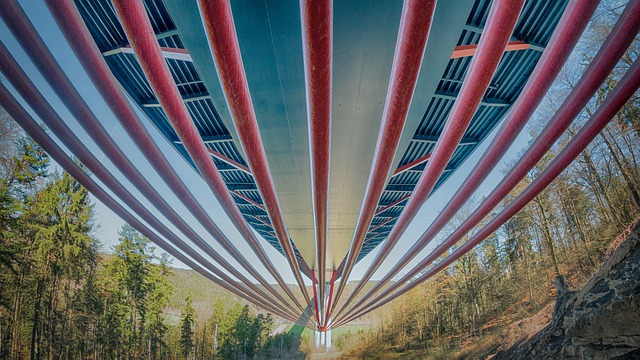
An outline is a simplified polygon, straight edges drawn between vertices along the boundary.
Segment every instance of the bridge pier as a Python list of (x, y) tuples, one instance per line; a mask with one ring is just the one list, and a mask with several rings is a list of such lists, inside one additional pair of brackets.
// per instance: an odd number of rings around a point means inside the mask
[(314, 334), (315, 336), (315, 344), (317, 348), (322, 348), (326, 350), (330, 350), (331, 348), (331, 329), (327, 329), (329, 330), (323, 331), (316, 330)]

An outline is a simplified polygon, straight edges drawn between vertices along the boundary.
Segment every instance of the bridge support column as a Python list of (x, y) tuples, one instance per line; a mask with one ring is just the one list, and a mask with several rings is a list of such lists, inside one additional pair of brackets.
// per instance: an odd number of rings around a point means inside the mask
[(316, 330), (314, 336), (315, 334), (315, 343), (316, 347), (325, 349), (326, 350), (330, 350), (331, 348), (331, 329), (327, 329), (329, 330), (323, 331)]

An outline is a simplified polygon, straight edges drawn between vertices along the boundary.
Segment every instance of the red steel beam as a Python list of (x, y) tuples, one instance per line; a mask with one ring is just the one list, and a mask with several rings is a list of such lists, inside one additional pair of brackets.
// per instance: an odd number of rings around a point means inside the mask
[[(603, 103), (568, 144), (531, 184), (475, 235), (438, 264), (391, 296), (383, 300), (383, 295), (388, 294), (405, 283), (414, 276), (405, 276), (397, 282), (398, 286), (394, 285), (374, 300), (355, 317), (360, 316), (381, 306), (404, 294), (444, 269), (476, 246), (494, 232), (531, 201), (564, 171), (595, 138), (615, 116), (640, 87), (640, 61), (636, 60), (629, 70), (607, 97)], [(443, 246), (442, 250), (430, 258), (429, 264), (421, 264), (421, 272), (438, 257), (449, 249)]]
[(231, 190), (231, 193), (237, 196), (255, 206), (263, 210), (265, 210), (264, 206), (263, 205), (256, 202), (250, 198), (236, 190)]
[[(308, 305), (312, 303), (306, 290), (300, 269), (288, 234), (261, 138), (245, 72), (243, 67), (242, 60), (229, 1), (225, 0), (206, 1), (198, 0), (199, 5), (210, 46), (222, 87), (225, 93), (238, 135), (247, 156), (247, 161), (250, 167), (277, 236), (278, 240), (301, 291)], [(122, 0), (117, 3), (127, 2)]]
[[(386, 182), (406, 119), (422, 62), (437, 0), (406, 0), (403, 5), (402, 15), (384, 109), (376, 147), (365, 193), (364, 200), (350, 246), (341, 275), (342, 279), (335, 293), (334, 302), (338, 301), (344, 289), (356, 261)], [(335, 307), (331, 307), (330, 316)]]
[(249, 175), (253, 175), (252, 174), (249, 168), (230, 158), (226, 156), (211, 149), (206, 148), (212, 156), (228, 164)]
[[(45, 45), (16, 1), (6, 1), (4, 5), (0, 10), (0, 15), (46, 79), (75, 117), (81, 119), (80, 123), (90, 136), (125, 176), (161, 213), (196, 245), (232, 274), (243, 281), (248, 280), (230, 264), (181, 218), (129, 160), (109, 135), (66, 76)], [(0, 50), (3, 59), (2, 66), (7, 77), (21, 94), (24, 98), (29, 99), (34, 109), (47, 121), (50, 128), (56, 131), (60, 139), (75, 139), (74, 133), (64, 123), (41, 95), (4, 46)], [(265, 294), (251, 282), (248, 286), (258, 293)], [(83, 147), (75, 147), (79, 151), (86, 154), (88, 151)]]
[[(265, 225), (271, 228), (272, 228), (272, 225), (264, 220), (262, 220), (259, 216), (255, 215), (249, 215), (253, 218)], [(274, 231), (269, 231), (270, 234), (275, 237), (275, 233), (272, 232)]]
[(369, 233), (372, 233), (379, 228), (386, 225), (395, 219), (396, 218), (392, 217), (388, 219), (375, 226), (369, 230)]
[(332, 303), (332, 299), (335, 282), (337, 273), (336, 270), (333, 270), (330, 282), (330, 287), (328, 299), (327, 303), (327, 307), (324, 320), (324, 325), (322, 331), (326, 331), (328, 327), (330, 306)]
[[(192, 257), (227, 282), (235, 282), (233, 279), (218, 270), (206, 259), (187, 245), (161, 222), (147, 209), (122, 185), (82, 143), (64, 123), (60, 117), (38, 91), (8, 52), (4, 45), (0, 43), (0, 69), (24, 99), (29, 99), (29, 104), (45, 123), (60, 139), (64, 139), (67, 147), (86, 165), (88, 169), (107, 185), (143, 219), (153, 227), (157, 229), (160, 234), (171, 241), (184, 252), (190, 252)], [(34, 121), (29, 117), (28, 119), (24, 117), (22, 108), (8, 92), (2, 85), (3, 103), (14, 110), (14, 114), (24, 122)], [(252, 290), (247, 290), (244, 286), (239, 288), (248, 296), (253, 297), (263, 302), (270, 303), (269, 297), (260, 290), (254, 286)], [(219, 257), (211, 256), (216, 261), (225, 260)], [(276, 304), (270, 307), (279, 308)]]
[[(167, 159), (162, 155), (161, 151), (137, 116), (132, 106), (123, 93), (119, 84), (113, 75), (98, 49), (72, 0), (46, 0), (52, 14), (76, 55), (105, 101), (111, 109), (120, 123), (143, 154), (169, 187), (210, 234), (215, 239), (222, 245), (225, 250), (271, 293), (282, 302), (290, 306), (278, 293), (273, 290), (262, 276), (220, 230), (193, 195), (187, 188)], [(267, 270), (276, 278), (280, 275), (271, 267), (267, 266), (270, 262), (264, 253), (254, 248), (254, 251)]]
[[(526, 174), (543, 156), (568, 127), (604, 81), (640, 29), (640, 20), (630, 15), (633, 11), (640, 10), (640, 0), (633, 0), (627, 7), (598, 53), (583, 75), (578, 83), (545, 128), (531, 146), (498, 186), (449, 238), (461, 237), (469, 231), (487, 215), (521, 180)], [(533, 93), (525, 92), (522, 103), (516, 103), (516, 107), (482, 158), (484, 160), (476, 166), (463, 186), (439, 216), (404, 257), (369, 292), (354, 308), (363, 304), (373, 293), (377, 291), (405, 266), (438, 232), (473, 193), (500, 159), (510, 144), (502, 135), (511, 133), (511, 143), (533, 112), (534, 105), (540, 101), (555, 78), (554, 72), (558, 73), (571, 50), (562, 40), (565, 36), (554, 37), (547, 49), (552, 52), (541, 60), (539, 68), (530, 88)], [(566, 32), (560, 29), (560, 35), (567, 35), (569, 47), (576, 43), (589, 19), (584, 19), (579, 22), (571, 22), (566, 25), (574, 25), (578, 29), (572, 30), (573, 26), (569, 26)], [(593, 14), (596, 4), (576, 3), (580, 0), (570, 4)], [(575, 18), (575, 7), (567, 7), (563, 19), (567, 20)], [(448, 241), (440, 245), (444, 247), (454, 245)], [(482, 167), (483, 161), (488, 168)]]
[[(219, 279), (203, 268), (202, 264), (209, 264), (207, 261), (189, 247), (182, 249), (187, 256), (178, 251), (140, 221), (109, 195), (56, 144), (8, 91), (4, 85), (0, 83), (0, 104), (33, 139), (37, 141), (52, 158), (57, 163), (100, 201), (108, 207), (124, 220), (135, 228), (165, 251), (211, 280), (218, 285), (254, 304), (269, 310), (290, 321), (295, 321), (295, 317), (285, 313), (254, 296), (249, 296), (242, 284)], [(125, 188), (114, 178), (105, 178), (105, 185), (110, 188)], [(140, 216), (148, 220), (160, 222), (148, 213)], [(94, 158), (95, 162), (91, 162), (92, 166), (102, 167), (101, 163)], [(146, 209), (139, 203), (133, 207), (139, 206), (143, 214)], [(167, 234), (169, 239), (171, 239), (171, 234)], [(152, 217), (146, 218), (147, 214)], [(116, 184), (120, 186), (111, 187)]]
[(390, 208), (395, 206), (407, 200), (411, 195), (412, 194), (408, 194), (399, 198), (399, 199), (389, 204), (384, 206), (378, 210), (376, 211), (374, 216), (376, 216), (382, 213)]
[(415, 160), (400, 167), (395, 170), (392, 176), (396, 176), (401, 174), (415, 167), (428, 161), (431, 156), (431, 154), (427, 154), (427, 155)]
[[(238, 209), (218, 170), (214, 165), (209, 153), (201, 138), (198, 130), (195, 126), (177, 88), (163, 56), (152, 29), (143, 4), (137, 1), (115, 0), (113, 3), (132, 46), (135, 50), (141, 66), (168, 118), (197, 168), (231, 220), (243, 236), (250, 241), (252, 247), (261, 248), (261, 246)], [(304, 310), (301, 305), (279, 275), (276, 275), (276, 279), (298, 308)]]
[[(478, 44), (474, 44), (472, 45), (465, 45), (457, 46), (454, 50), (450, 58), (453, 59), (464, 57), (474, 56), (478, 48)], [(521, 41), (510, 41), (505, 48), (505, 52), (516, 51), (524, 50), (529, 49), (530, 45)]]
[[(161, 47), (161, 51), (164, 58), (192, 62), (192, 58), (186, 49), (175, 48)], [(123, 53), (136, 54), (129, 44), (128, 46), (122, 47), (118, 50)]]
[(497, 0), (492, 3), (485, 30), (481, 36), (477, 53), (472, 59), (466, 76), (459, 94), (449, 115), (443, 131), (435, 145), (428, 163), (401, 214), (382, 248), (340, 311), (344, 311), (348, 305), (371, 277), (393, 248), (424, 203), (443, 172), (463, 136), (481, 101), (497, 68), (524, 4), (524, 0)]
[[(311, 156), (311, 186), (313, 203), (318, 289), (318, 294), (320, 301), (320, 313), (324, 316), (325, 280), (329, 202), (329, 176), (331, 137), (332, 73), (332, 36), (333, 0), (300, 0), (306, 95)], [(323, 326), (319, 321), (318, 326)]]

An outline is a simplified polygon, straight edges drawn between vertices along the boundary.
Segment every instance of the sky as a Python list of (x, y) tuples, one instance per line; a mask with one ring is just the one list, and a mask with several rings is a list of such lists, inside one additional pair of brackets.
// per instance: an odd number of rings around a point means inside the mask
[[(109, 133), (153, 186), (164, 196), (169, 204), (200, 234), (207, 233), (168, 188), (139, 151), (104, 102), (77, 60), (48, 11), (42, 0), (25, 0), (20, 3), (58, 62)], [(403, 236), (372, 279), (379, 279), (404, 253), (420, 236), (458, 188), (483, 153), (498, 129), (499, 124), (475, 151), (437, 191), (430, 196)], [(0, 20), (0, 38), (40, 90), (81, 140), (128, 189), (144, 204), (149, 205), (144, 198), (103, 154), (74, 118), (69, 113), (17, 43), (5, 25)], [(183, 158), (143, 114), (139, 114), (145, 125), (166, 156), (194, 194), (211, 194), (207, 185)], [(240, 235), (213, 196), (197, 196), (204, 208), (223, 231), (237, 246), (252, 264), (258, 264), (259, 270), (269, 282), (275, 282), (261, 266), (257, 258), (241, 239)], [(109, 251), (117, 244), (118, 232), (124, 222), (103, 204), (95, 199), (96, 222), (99, 226), (95, 231), (95, 236), (102, 244), (103, 251)], [(512, 163), (531, 138), (526, 129), (517, 139), (498, 165), (476, 193), (475, 198), (488, 194), (501, 180), (505, 164)], [(284, 257), (258, 235), (268, 255), (288, 283), (295, 283), (294, 278)], [(359, 279), (378, 253), (380, 245), (355, 266), (350, 280)], [(147, 207), (176, 234), (182, 234), (151, 206)], [(410, 263), (408, 269), (414, 265), (437, 244), (432, 244)], [(222, 254), (227, 254), (216, 242), (211, 245)], [(1, 80), (9, 89), (14, 90), (3, 76)], [(177, 267), (186, 267), (175, 259), (172, 264)], [(225, 257), (233, 264), (237, 265), (229, 255)], [(58, 144), (65, 148), (57, 138)]]

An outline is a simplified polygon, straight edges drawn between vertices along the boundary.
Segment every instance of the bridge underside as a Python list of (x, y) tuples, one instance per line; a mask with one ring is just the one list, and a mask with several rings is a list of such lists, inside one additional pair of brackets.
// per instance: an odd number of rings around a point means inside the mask
[[(299, 0), (261, 2), (231, 1), (238, 41), (264, 148), (289, 234), (300, 255), (298, 259), (304, 267), (317, 268), (312, 201), (309, 135)], [(400, 22), (402, 1), (336, 1), (333, 10), (333, 61), (331, 151), (326, 277), (339, 267), (347, 254), (362, 203), (382, 117)], [(466, 46), (477, 44), (488, 16), (490, 1), (440, 2), (436, 9), (415, 93), (387, 183), (358, 259), (362, 259), (388, 235), (422, 172), (439, 136), (469, 67), (472, 52), (460, 57), (456, 52)], [(280, 250), (260, 194), (247, 166), (243, 148), (238, 139), (203, 26), (196, 0), (162, 1), (145, 1), (160, 46), (186, 52), (182, 58), (166, 56), (169, 68), (202, 137), (245, 218), (264, 238)], [(447, 180), (506, 114), (532, 71), (562, 14), (566, 1), (531, 1), (525, 8), (511, 40), (527, 45), (506, 53), (474, 118), (435, 188)], [(127, 92), (187, 160), (191, 160), (150, 87), (133, 51), (121, 51), (130, 47), (125, 32), (120, 26), (116, 12), (107, 1), (77, 1), (79, 9), (108, 64)]]
[[(15, 0), (10, 0), (0, 16), (49, 83), (101, 150), (172, 226), (167, 228), (130, 195), (108, 173), (45, 107), (28, 102), (56, 136), (104, 184), (93, 192), (107, 204), (112, 194), (99, 192), (106, 187), (129, 208), (113, 210), (180, 260), (253, 303), (295, 322), (303, 312), (305, 322), (322, 331), (348, 320), (388, 301), (392, 293), (367, 301), (425, 247), (486, 178), (524, 126), (568, 56), (597, 5), (597, 1), (514, 0), (406, 1), (370, 0), (339, 1), (273, 0), (261, 1), (129, 0), (45, 0), (71, 47), (114, 114), (112, 119), (97, 119), (62, 73)], [(503, 122), (496, 138), (474, 169), (438, 219), (428, 228), (387, 277), (347, 312), (346, 308), (394, 247), (427, 198), (453, 176), (479, 145)], [(126, 160), (127, 156), (109, 141), (108, 124), (118, 120), (158, 174), (207, 232), (203, 235), (185, 222)], [(194, 195), (159, 150), (167, 145), (150, 139), (141, 112), (206, 182), (212, 193)], [(626, 27), (621, 28), (607, 53), (611, 60), (594, 65), (593, 76), (598, 87), (636, 33), (638, 25), (625, 17)], [(339, 309), (336, 305), (354, 266), (383, 243), (364, 278)], [(230, 238), (217, 227), (214, 214), (203, 212), (201, 203), (216, 201), (241, 236)], [(3, 72), (22, 98), (38, 98), (11, 65), (11, 55), (5, 50)], [(7, 95), (2, 101), (26, 130), (29, 122)], [(280, 273), (292, 271), (302, 294), (294, 294), (284, 283)], [(404, 286), (440, 256), (435, 256), (395, 284)], [(251, 264), (237, 247), (242, 241), (254, 252), (262, 265)], [(263, 240), (285, 257), (291, 270), (277, 264), (283, 257), (266, 256)], [(29, 131), (50, 152), (55, 152), (55, 141)], [(638, 1), (631, 1), (626, 10), (631, 14)], [(553, 134), (539, 148), (553, 144)], [(217, 241), (224, 251), (209, 246)], [(575, 115), (566, 113), (568, 124)], [(279, 283), (277, 292), (269, 283)], [(311, 284), (310, 295), (304, 281)]]

